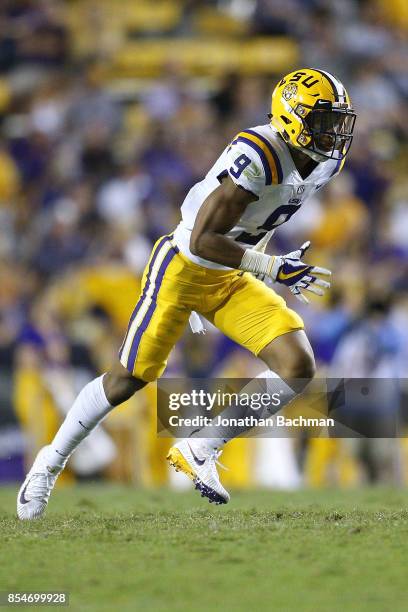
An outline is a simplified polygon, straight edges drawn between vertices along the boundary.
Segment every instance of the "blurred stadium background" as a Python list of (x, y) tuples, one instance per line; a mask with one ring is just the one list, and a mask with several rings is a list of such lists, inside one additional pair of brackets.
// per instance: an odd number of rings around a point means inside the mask
[[(0, 485), (20, 480), (37, 449), (50, 440), (82, 384), (108, 368), (116, 354), (137, 296), (141, 274), (153, 241), (177, 225), (180, 206), (189, 187), (205, 173), (228, 141), (241, 129), (266, 122), (272, 90), (279, 76), (299, 66), (316, 66), (331, 71), (346, 83), (359, 116), (355, 138), (344, 173), (277, 233), (274, 250), (286, 252), (306, 239), (313, 241), (313, 261), (335, 270), (333, 288), (325, 302), (315, 301), (312, 307), (294, 306), (304, 317), (322, 375), (333, 373), (348, 376), (408, 376), (408, 179), (407, 175), (408, 5), (405, 0), (108, 0), (2, 0), (0, 14)], [(408, 483), (408, 454), (404, 440), (361, 441), (309, 439), (297, 440), (236, 440), (225, 450), (223, 462), (235, 468), (222, 477), (226, 485), (282, 487), (357, 486), (367, 482)], [(155, 438), (155, 386), (149, 388), (112, 413), (101, 432), (80, 452), (60, 484), (96, 477), (144, 486), (184, 486), (168, 472), (164, 457), (171, 440)], [(203, 338), (187, 332), (171, 356), (166, 376), (243, 376), (259, 372), (259, 363), (213, 329)]]

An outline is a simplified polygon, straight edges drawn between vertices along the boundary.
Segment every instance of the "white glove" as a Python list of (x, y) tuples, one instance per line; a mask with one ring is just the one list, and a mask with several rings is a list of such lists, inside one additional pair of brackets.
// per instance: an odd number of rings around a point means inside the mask
[(307, 241), (297, 250), (282, 256), (276, 256), (272, 268), (270, 276), (274, 281), (288, 286), (297, 299), (305, 303), (309, 303), (309, 300), (300, 291), (305, 290), (320, 296), (323, 296), (326, 289), (330, 288), (330, 282), (317, 277), (316, 275), (328, 277), (332, 275), (330, 270), (316, 266), (312, 266), (300, 261), (305, 252), (310, 246), (310, 241)]

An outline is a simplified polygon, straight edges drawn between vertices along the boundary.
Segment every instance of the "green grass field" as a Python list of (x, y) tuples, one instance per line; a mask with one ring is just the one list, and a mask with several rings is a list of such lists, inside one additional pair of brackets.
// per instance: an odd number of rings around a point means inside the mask
[(146, 492), (120, 487), (96, 485), (62, 489), (54, 493), (46, 519), (31, 524), (19, 523), (14, 516), (15, 489), (0, 488), (0, 591), (47, 591), (64, 590), (70, 592), (70, 609), (83, 611), (134, 611), (140, 610), (173, 612), (218, 609), (251, 612), (255, 610), (293, 611), (340, 610), (365, 611), (405, 611), (408, 607), (408, 491), (373, 489), (356, 491), (258, 492), (235, 493), (229, 506), (213, 507), (193, 493)]

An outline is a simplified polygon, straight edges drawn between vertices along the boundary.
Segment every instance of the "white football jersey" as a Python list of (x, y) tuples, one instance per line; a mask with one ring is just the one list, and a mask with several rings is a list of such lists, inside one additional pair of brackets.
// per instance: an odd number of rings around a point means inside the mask
[(290, 154), (288, 146), (269, 123), (240, 132), (222, 153), (204, 179), (190, 189), (181, 207), (182, 220), (174, 232), (174, 240), (182, 253), (195, 263), (211, 268), (228, 269), (223, 266), (196, 256), (191, 253), (189, 247), (191, 233), (199, 210), (205, 200), (220, 184), (222, 177), (229, 175), (236, 184), (253, 193), (258, 199), (249, 204), (239, 221), (226, 235), (246, 247), (255, 245), (267, 231), (271, 231), (287, 221), (296, 213), (309, 197), (324, 185), (341, 170), (344, 161), (330, 160), (318, 163), (312, 173), (306, 178), (302, 179)]

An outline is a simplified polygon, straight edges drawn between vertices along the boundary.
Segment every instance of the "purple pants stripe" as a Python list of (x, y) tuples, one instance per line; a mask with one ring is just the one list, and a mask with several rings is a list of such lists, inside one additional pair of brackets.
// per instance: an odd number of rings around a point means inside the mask
[(157, 305), (157, 296), (166, 270), (169, 264), (178, 251), (178, 248), (171, 248), (165, 257), (159, 269), (156, 280), (155, 288), (152, 296), (150, 305), (135, 335), (129, 354), (127, 365), (127, 369), (131, 372), (133, 371), (141, 339), (151, 320)]
[(126, 341), (127, 335), (133, 322), (133, 321), (140, 309), (146, 296), (146, 294), (150, 286), (151, 282), (151, 273), (159, 252), (163, 245), (173, 237), (173, 235), (162, 237), (162, 239), (158, 243), (151, 259), (148, 271), (144, 288), (142, 294), (139, 299), (132, 313), (125, 336), (124, 340), (120, 348), (119, 353), (119, 359), (121, 358), (122, 354)]

